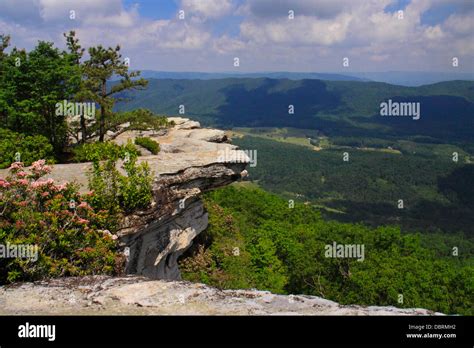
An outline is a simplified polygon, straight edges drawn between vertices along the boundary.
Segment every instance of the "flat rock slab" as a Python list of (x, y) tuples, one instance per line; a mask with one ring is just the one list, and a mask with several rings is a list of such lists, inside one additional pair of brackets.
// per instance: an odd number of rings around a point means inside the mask
[(120, 277), (93, 276), (78, 278), (64, 278), (41, 282), (20, 284), (0, 287), (0, 315), (134, 315), (441, 315), (425, 309), (403, 309), (392, 307), (378, 307), (346, 306), (314, 296), (287, 295), (276, 295), (266, 291), (248, 290), (219, 290), (202, 284), (177, 281), (152, 280), (136, 276)]

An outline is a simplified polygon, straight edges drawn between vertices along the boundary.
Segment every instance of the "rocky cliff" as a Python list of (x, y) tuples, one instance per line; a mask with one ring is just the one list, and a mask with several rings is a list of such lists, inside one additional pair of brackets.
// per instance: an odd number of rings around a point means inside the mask
[[(128, 260), (127, 273), (138, 274), (154, 279), (180, 279), (177, 263), (178, 257), (192, 244), (192, 240), (208, 226), (208, 217), (200, 197), (201, 192), (232, 183), (246, 175), (245, 168), (249, 161), (248, 157), (234, 146), (225, 142), (227, 139), (223, 131), (212, 129), (202, 129), (198, 122), (180, 118), (169, 118), (177, 125), (163, 134), (155, 134), (151, 132), (141, 132), (160, 142), (161, 150), (157, 156), (148, 155), (141, 157), (139, 161), (147, 161), (155, 175), (153, 186), (154, 201), (151, 208), (146, 211), (140, 211), (126, 217), (121, 223), (121, 227), (118, 233), (120, 239), (127, 247)], [(123, 143), (136, 136), (138, 132), (126, 131), (113, 139), (118, 143)]]
[[(107, 134), (109, 139), (119, 144), (125, 143), (138, 136), (147, 136), (159, 142), (161, 150), (158, 155), (153, 155), (144, 148), (139, 148), (142, 154), (137, 161), (147, 161), (154, 174), (153, 187), (153, 201), (150, 208), (125, 217), (120, 223), (120, 228), (117, 233), (123, 246), (128, 260), (126, 268), (127, 273), (143, 275), (153, 279), (181, 279), (177, 264), (178, 257), (192, 244), (192, 240), (208, 226), (208, 218), (199, 195), (204, 191), (229, 184), (246, 175), (245, 168), (250, 160), (245, 153), (228, 143), (224, 131), (213, 129), (202, 129), (199, 123), (185, 118), (174, 117), (168, 119), (176, 124), (168, 129), (156, 132), (152, 131), (120, 131)], [(51, 178), (58, 182), (74, 181), (79, 184), (83, 192), (88, 191), (88, 172), (91, 166), (90, 162), (76, 164), (57, 164), (46, 178)], [(0, 170), (0, 177), (7, 175), (6, 170)], [(116, 167), (122, 167), (119, 162)]]

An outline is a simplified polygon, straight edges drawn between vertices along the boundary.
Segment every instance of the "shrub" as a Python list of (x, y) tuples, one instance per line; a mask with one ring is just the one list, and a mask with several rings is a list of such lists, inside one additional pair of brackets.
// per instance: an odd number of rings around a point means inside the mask
[(96, 208), (105, 209), (116, 214), (123, 212), (130, 212), (137, 209), (143, 209), (150, 205), (152, 198), (152, 183), (153, 177), (147, 162), (136, 164), (137, 154), (126, 153), (123, 159), (123, 168), (127, 175), (122, 175), (117, 169), (117, 159), (111, 159), (102, 162), (94, 161), (93, 170), (89, 178), (89, 187), (96, 193), (93, 203)]
[(45, 165), (45, 160), (34, 162), (28, 172), (24, 170), (22, 162), (14, 162), (10, 168), (11, 175), (5, 179), (0, 179), (0, 245), (34, 245), (38, 247), (38, 259), (0, 258), (0, 283), (19, 281), (32, 281), (43, 278), (66, 276), (78, 276), (98, 274), (120, 274), (123, 263), (123, 256), (118, 253), (116, 238), (109, 230), (110, 213), (105, 210), (95, 210), (90, 204), (94, 197), (93, 193), (81, 195), (76, 184), (68, 183), (57, 184), (52, 179), (44, 180), (40, 179), (52, 169)]
[(163, 116), (156, 115), (148, 109), (137, 109), (137, 110), (115, 113), (111, 122), (113, 127), (129, 122), (130, 126), (126, 129), (133, 130), (158, 130), (174, 125), (174, 122), (169, 122), (167, 118)]
[(21, 133), (17, 133), (9, 130), (0, 128), (0, 168), (8, 168), (12, 163), (16, 161), (15, 157), (17, 153), (20, 154), (21, 161), (26, 165), (31, 165), (31, 163), (40, 159), (46, 159), (50, 163), (54, 163), (54, 154), (53, 147), (49, 142), (47, 138), (41, 135), (29, 136)]
[(145, 148), (155, 155), (160, 151), (160, 147), (158, 142), (155, 141), (148, 137), (137, 137), (135, 140), (135, 144), (136, 144)]
[(74, 154), (74, 161), (79, 162), (91, 162), (107, 160), (113, 160), (115, 161), (120, 158), (124, 158), (127, 153), (131, 156), (137, 156), (141, 154), (136, 147), (130, 141), (124, 145), (118, 145), (114, 143), (109, 141), (110, 142), (102, 142), (88, 143), (79, 145), (73, 150)]

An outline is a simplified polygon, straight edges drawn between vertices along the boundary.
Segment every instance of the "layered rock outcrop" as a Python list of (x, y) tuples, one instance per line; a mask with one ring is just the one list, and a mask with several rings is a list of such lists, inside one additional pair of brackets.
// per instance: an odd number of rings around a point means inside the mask
[[(141, 132), (160, 142), (161, 152), (155, 156), (150, 155), (141, 157), (139, 161), (147, 161), (155, 174), (153, 187), (154, 201), (151, 208), (146, 211), (140, 211), (128, 216), (122, 221), (118, 234), (122, 242), (127, 245), (129, 258), (126, 273), (139, 274), (155, 279), (180, 279), (177, 263), (178, 257), (192, 244), (192, 240), (208, 226), (208, 217), (199, 195), (204, 191), (230, 184), (246, 175), (245, 167), (249, 162), (248, 157), (234, 146), (225, 142), (227, 139), (224, 131), (212, 129), (201, 129), (199, 123), (181, 118), (169, 118), (177, 125), (164, 134), (153, 134), (153, 132)], [(114, 138), (116, 143), (123, 143), (138, 135), (137, 132), (127, 131)]]

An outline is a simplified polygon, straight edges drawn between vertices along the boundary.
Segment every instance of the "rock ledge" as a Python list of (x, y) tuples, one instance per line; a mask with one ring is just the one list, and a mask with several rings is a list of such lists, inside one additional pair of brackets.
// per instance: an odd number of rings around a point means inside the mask
[(92, 276), (80, 278), (64, 278), (33, 283), (26, 283), (0, 287), (0, 315), (355, 315), (442, 315), (425, 309), (403, 309), (392, 307), (380, 307), (344, 306), (332, 301), (313, 296), (292, 295), (288, 296), (276, 295), (266, 291), (248, 290), (220, 290), (201, 284), (178, 281), (152, 280), (136, 276), (120, 277)]

